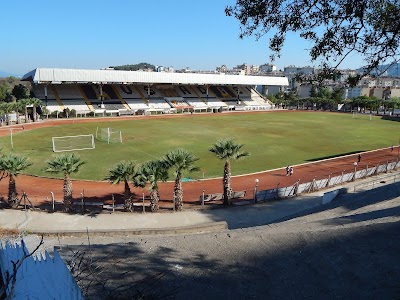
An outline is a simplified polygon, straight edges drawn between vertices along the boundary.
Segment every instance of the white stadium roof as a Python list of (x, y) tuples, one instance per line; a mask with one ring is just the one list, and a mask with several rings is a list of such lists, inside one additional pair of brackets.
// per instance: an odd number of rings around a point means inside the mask
[(64, 69), (43, 68), (37, 68), (28, 73), (23, 76), (22, 80), (31, 81), (35, 83), (51, 83), (55, 84), (68, 83), (101, 83), (105, 84), (110, 83), (130, 84), (134, 83), (157, 84), (163, 83), (176, 84), (191, 84), (230, 85), (255, 85), (278, 86), (288, 86), (288, 79), (285, 77), (259, 76), (235, 75), (213, 74), (181, 73), (147, 72), (135, 71), (105, 70)]

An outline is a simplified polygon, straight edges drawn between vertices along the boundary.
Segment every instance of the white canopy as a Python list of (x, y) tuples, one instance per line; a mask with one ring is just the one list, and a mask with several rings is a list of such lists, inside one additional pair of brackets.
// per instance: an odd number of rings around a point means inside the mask
[(35, 83), (51, 83), (55, 84), (68, 83), (101, 83), (105, 84), (110, 83), (130, 84), (135, 83), (155, 84), (166, 83), (172, 84), (223, 85), (255, 85), (278, 86), (288, 86), (288, 79), (285, 77), (259, 76), (235, 75), (213, 74), (181, 73), (147, 72), (137, 71), (103, 70), (66, 69), (65, 69), (37, 68), (28, 73), (23, 76), (22, 80), (31, 81)]

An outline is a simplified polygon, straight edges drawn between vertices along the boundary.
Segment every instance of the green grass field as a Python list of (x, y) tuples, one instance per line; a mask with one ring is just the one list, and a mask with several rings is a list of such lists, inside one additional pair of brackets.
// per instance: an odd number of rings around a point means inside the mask
[[(397, 145), (399, 138), (400, 122), (384, 120), (376, 117), (371, 121), (367, 119), (353, 119), (351, 114), (308, 112), (282, 112), (276, 113), (196, 115), (172, 118), (134, 119), (127, 121), (107, 121), (56, 126), (29, 131), (13, 133), (14, 150), (11, 150), (10, 137), (1, 137), (0, 142), (4, 154), (9, 151), (28, 156), (33, 164), (26, 172), (41, 176), (54, 176), (43, 171), (46, 165), (45, 161), (53, 156), (51, 137), (56, 136), (90, 134), (95, 134), (97, 127), (110, 127), (122, 130), (123, 144), (109, 144), (96, 140), (96, 149), (76, 152), (87, 162), (73, 178), (79, 179), (102, 180), (111, 166), (121, 160), (133, 160), (141, 162), (163, 156), (168, 150), (181, 147), (191, 151), (200, 159), (197, 164), (201, 169), (205, 169), (205, 177), (222, 177), (223, 163), (207, 150), (220, 138), (233, 138), (239, 143), (244, 144), (243, 150), (249, 151), (251, 156), (232, 164), (232, 173), (236, 175), (283, 167), (289, 164), (295, 164), (353, 152), (364, 151)], [(194, 178), (202, 178), (202, 172), (185, 175)]]

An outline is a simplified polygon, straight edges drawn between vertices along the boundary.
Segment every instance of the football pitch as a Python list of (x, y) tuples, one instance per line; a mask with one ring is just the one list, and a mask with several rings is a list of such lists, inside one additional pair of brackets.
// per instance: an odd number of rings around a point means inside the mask
[(200, 114), (161, 118), (156, 117), (127, 119), (122, 120), (92, 119), (94, 122), (57, 125), (12, 133), (13, 149), (11, 149), (10, 135), (0, 138), (0, 144), (3, 153), (11, 152), (28, 156), (33, 165), (27, 170), (27, 174), (49, 177), (55, 176), (43, 171), (46, 166), (46, 160), (52, 157), (52, 137), (91, 134), (95, 135), (97, 127), (102, 128), (110, 127), (122, 131), (123, 143), (110, 143), (95, 139), (95, 149), (76, 151), (86, 163), (77, 174), (70, 176), (75, 179), (102, 180), (107, 175), (108, 169), (120, 160), (133, 160), (138, 163), (162, 157), (167, 151), (176, 148), (185, 148), (201, 159), (196, 163), (202, 171), (184, 175), (194, 179), (216, 177), (222, 176), (224, 161), (219, 160), (208, 149), (219, 139), (233, 138), (237, 143), (244, 144), (243, 149), (252, 155), (240, 161), (232, 162), (232, 174), (236, 175), (262, 171), (292, 165), (353, 153), (398, 145), (400, 122), (386, 120), (376, 117), (371, 120), (367, 118), (352, 118), (351, 114), (315, 112), (267, 112), (262, 113)]

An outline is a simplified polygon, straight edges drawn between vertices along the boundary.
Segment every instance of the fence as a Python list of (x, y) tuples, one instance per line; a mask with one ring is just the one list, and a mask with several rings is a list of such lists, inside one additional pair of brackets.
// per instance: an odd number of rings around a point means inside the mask
[(380, 177), (379, 179), (374, 179), (369, 181), (354, 185), (353, 190), (354, 188), (354, 192), (359, 190), (363, 190), (372, 188), (372, 189), (380, 183), (386, 183), (390, 182), (395, 183), (400, 181), (400, 174), (396, 173), (397, 174), (391, 174), (384, 177)]
[[(400, 161), (388, 162), (371, 167), (367, 166), (365, 169), (359, 170), (355, 167), (354, 171), (346, 173), (344, 170), (341, 174), (331, 174), (326, 178), (310, 181), (312, 182), (301, 183), (298, 181), (293, 185), (286, 187), (277, 188), (266, 190), (256, 192), (255, 199), (258, 201), (262, 201), (274, 199), (286, 198), (296, 196), (303, 193), (308, 193), (331, 187), (359, 179), (363, 179), (377, 174), (384, 173), (397, 169), (400, 165)], [(369, 185), (373, 186), (376, 182), (374, 179)], [(358, 188), (369, 184), (358, 184)], [(394, 180), (400, 178), (399, 174)]]
[[(22, 239), (20, 244), (12, 244), (8, 242), (4, 244), (0, 243), (0, 268), (3, 282), (5, 282), (7, 274), (13, 274), (13, 263), (23, 260), (21, 265), (17, 271), (13, 294), (10, 299), (54, 299), (77, 300), (84, 299), (81, 291), (74, 278), (69, 271), (65, 263), (55, 248), (53, 257), (52, 259), (47, 251), (42, 252), (38, 252), (31, 256), (26, 257), (29, 253)], [(10, 283), (6, 292), (9, 297), (12, 288)]]

